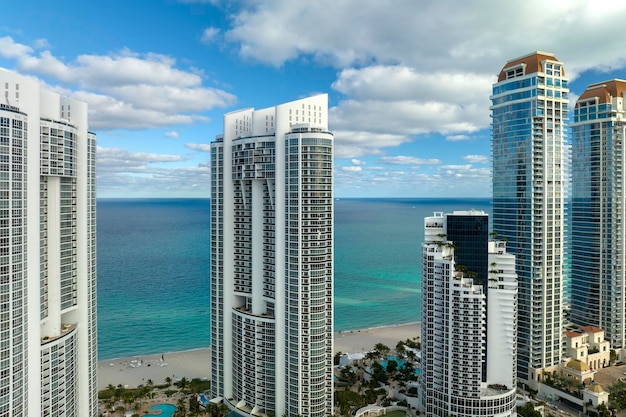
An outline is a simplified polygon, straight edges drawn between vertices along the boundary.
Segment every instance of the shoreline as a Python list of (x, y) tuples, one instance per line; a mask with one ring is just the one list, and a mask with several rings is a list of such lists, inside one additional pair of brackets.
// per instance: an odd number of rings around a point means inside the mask
[[(187, 350), (98, 360), (98, 390), (103, 390), (110, 384), (116, 386), (120, 384), (125, 387), (134, 388), (151, 380), (156, 385), (163, 384), (167, 376), (174, 382), (179, 378), (185, 377), (189, 380), (195, 378), (210, 379), (210, 370), (211, 352), (209, 347)], [(398, 341), (403, 340), (420, 338), (421, 321), (408, 323), (334, 332), (334, 352), (351, 353), (364, 353), (372, 349), (376, 343), (382, 343), (394, 349)]]

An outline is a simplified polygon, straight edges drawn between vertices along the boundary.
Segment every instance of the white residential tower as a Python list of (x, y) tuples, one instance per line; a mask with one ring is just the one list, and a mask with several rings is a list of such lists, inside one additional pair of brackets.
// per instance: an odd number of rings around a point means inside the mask
[(319, 95), (260, 110), (245, 109), (226, 114), (224, 118), (224, 132), (211, 145), (211, 302), (212, 394), (242, 415), (275, 415), (324, 417), (332, 414), (333, 296), (333, 136), (328, 131), (327, 95)]
[(79, 416), (97, 416), (96, 251), (96, 220), (95, 135), (88, 132), (87, 104), (41, 89), (39, 82), (0, 69), (0, 417)]
[[(422, 251), (422, 343), (421, 406), (426, 415), (444, 417), (503, 416), (515, 416), (516, 377), (517, 285), (515, 270), (515, 257), (506, 253), (505, 241), (487, 240), (487, 214), (479, 211), (460, 211), (448, 214), (438, 213), (424, 220), (425, 235)], [(476, 247), (484, 247), (485, 256), (474, 257)], [(467, 271), (468, 264), (473, 264), (474, 271)], [(457, 235), (459, 239), (451, 240), (450, 235)]]

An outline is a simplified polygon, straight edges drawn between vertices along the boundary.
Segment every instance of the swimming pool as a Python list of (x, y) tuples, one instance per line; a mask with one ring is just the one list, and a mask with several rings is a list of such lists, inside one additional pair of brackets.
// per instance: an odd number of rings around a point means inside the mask
[(163, 417), (171, 417), (174, 413), (176, 410), (176, 406), (175, 406), (171, 404), (158, 404), (151, 407), (150, 407), (149, 411), (151, 412), (156, 411), (160, 411), (160, 413), (157, 413), (145, 414), (141, 417), (152, 417), (156, 416)]
[[(400, 359), (396, 356), (389, 356), (388, 355), (387, 360), (380, 361), (379, 363), (385, 370), (387, 367), (387, 365), (390, 360), (396, 361), (397, 363), (397, 367), (398, 369), (402, 367), (406, 362), (405, 360)], [(415, 372), (416, 376), (421, 374), (421, 369), (419, 368), (415, 368)]]

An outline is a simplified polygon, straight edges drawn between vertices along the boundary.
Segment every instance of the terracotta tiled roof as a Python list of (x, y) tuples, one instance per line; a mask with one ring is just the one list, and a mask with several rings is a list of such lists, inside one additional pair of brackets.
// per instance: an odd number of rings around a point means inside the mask
[(626, 89), (626, 81), (617, 79), (607, 81), (589, 85), (583, 94), (578, 99), (577, 103), (583, 100), (596, 97), (599, 103), (609, 103), (612, 97), (622, 97), (624, 92)]
[(570, 338), (579, 337), (583, 335), (580, 333), (575, 332), (571, 331), (564, 331), (563, 334), (568, 337)]
[[(522, 64), (526, 64), (526, 74), (537, 72), (544, 72), (543, 67), (543, 61), (548, 60), (555, 61), (559, 60), (552, 54), (538, 51), (528, 55), (515, 59), (506, 63), (499, 75), (498, 82), (502, 81), (506, 79), (506, 73), (505, 69)], [(563, 67), (561, 69), (561, 75), (564, 76), (565, 74)]]
[(585, 332), (590, 333), (594, 333), (603, 332), (603, 329), (597, 327), (591, 326), (584, 326), (584, 327), (579, 328)]

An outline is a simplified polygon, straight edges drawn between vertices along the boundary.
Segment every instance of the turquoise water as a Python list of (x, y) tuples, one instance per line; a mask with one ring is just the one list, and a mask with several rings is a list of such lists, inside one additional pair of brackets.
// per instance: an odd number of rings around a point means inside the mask
[[(161, 199), (115, 200), (98, 200), (98, 315), (99, 355), (102, 359), (203, 348), (209, 346), (209, 199)], [(420, 247), (423, 237), (423, 218), (437, 211), (480, 209), (491, 212), (490, 199), (342, 199), (335, 202), (335, 330), (350, 330), (419, 321), (420, 317)]]
[[(398, 369), (402, 367), (406, 362), (405, 360), (400, 359), (396, 356), (391, 355), (387, 357), (387, 360), (380, 361), (379, 364), (385, 369), (386, 369), (389, 361), (391, 360), (396, 361), (398, 366), (397, 367)], [(421, 369), (419, 368), (415, 368), (415, 372), (416, 376), (421, 374)]]
[(141, 417), (152, 417), (156, 416), (163, 417), (170, 417), (173, 415), (176, 410), (176, 406), (175, 406), (171, 404), (158, 404), (151, 407), (150, 407), (149, 411), (160, 411), (160, 413), (157, 413), (145, 414)]

